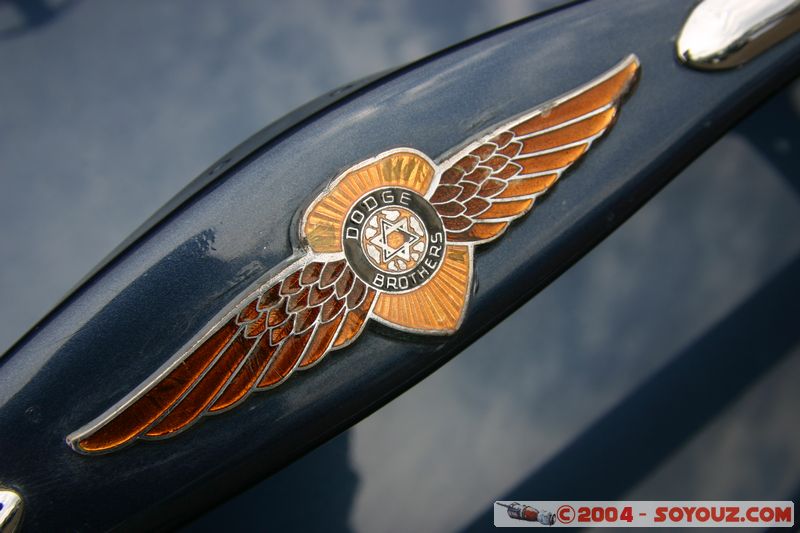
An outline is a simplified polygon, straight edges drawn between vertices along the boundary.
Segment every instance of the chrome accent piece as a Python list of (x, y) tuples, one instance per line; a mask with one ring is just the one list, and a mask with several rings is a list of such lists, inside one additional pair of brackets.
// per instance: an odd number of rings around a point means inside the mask
[(737, 67), (752, 59), (800, 29), (800, 0), (703, 0), (694, 9), (687, 19), (676, 42), (676, 52), (682, 62), (695, 68), (711, 70)]
[(21, 496), (15, 491), (8, 489), (2, 489), (0, 492), (0, 533), (14, 533), (18, 528), (22, 520), (23, 508), (23, 502)]
[(624, 99), (637, 81), (641, 64), (633, 54), (588, 84), (499, 123), (437, 162), (413, 148), (393, 148), (361, 162), (341, 173), (306, 206), (299, 220), (295, 253), (271, 273), (267, 273), (226, 310), (219, 313), (200, 334), (133, 391), (94, 420), (65, 438), (74, 451), (86, 454), (108, 453), (139, 440), (159, 440), (178, 435), (201, 417), (221, 413), (240, 404), (253, 392), (272, 389), (284, 383), (292, 373), (313, 367), (330, 352), (344, 348), (356, 340), (370, 320), (400, 331), (423, 335), (451, 335), (461, 327), (473, 288), (474, 248), (502, 236), (511, 223), (529, 213), (535, 200), (546, 191), (612, 127)]

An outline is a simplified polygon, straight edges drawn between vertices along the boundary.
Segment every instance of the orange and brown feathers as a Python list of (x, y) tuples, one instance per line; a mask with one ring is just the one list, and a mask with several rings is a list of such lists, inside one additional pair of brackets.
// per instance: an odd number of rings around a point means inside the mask
[(250, 392), (274, 387), (286, 380), (294, 370), (307, 368), (319, 362), (327, 352), (347, 345), (361, 333), (376, 293), (359, 280), (343, 260), (329, 262), (313, 262), (299, 267), (283, 279), (265, 287), (223, 320), (222, 324), (203, 340), (151, 387), (123, 407), (118, 414), (95, 432), (75, 444), (84, 452), (103, 452), (124, 445), (136, 438), (162, 438), (177, 433), (204, 414), (220, 412), (241, 402)]
[(527, 213), (537, 197), (551, 187), (564, 171), (584, 155), (594, 141), (606, 132), (616, 117), (620, 101), (635, 80), (639, 69), (638, 61), (632, 56), (602, 79), (537, 109), (520, 119), (492, 132), (486, 141), (451, 158), (443, 163), (444, 170), (430, 200), (442, 218), (449, 242), (477, 244), (495, 239), (505, 231), (511, 221)]

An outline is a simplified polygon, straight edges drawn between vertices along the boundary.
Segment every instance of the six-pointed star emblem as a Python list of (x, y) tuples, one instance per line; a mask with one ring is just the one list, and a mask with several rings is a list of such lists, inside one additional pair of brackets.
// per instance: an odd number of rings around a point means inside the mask
[(382, 216), (380, 220), (381, 231), (369, 241), (382, 250), (382, 256), (383, 262), (387, 262), (396, 256), (407, 261), (411, 260), (411, 255), (410, 250), (411, 246), (420, 240), (421, 236), (413, 233), (409, 226), (409, 216), (401, 216), (396, 222), (391, 222)]

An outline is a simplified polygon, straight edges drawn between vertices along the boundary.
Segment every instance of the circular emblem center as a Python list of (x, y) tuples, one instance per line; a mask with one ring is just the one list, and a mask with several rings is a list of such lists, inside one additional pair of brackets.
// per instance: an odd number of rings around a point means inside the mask
[(404, 292), (412, 290), (426, 283), (440, 267), (444, 256), (445, 236), (441, 219), (430, 203), (417, 193), (400, 187), (384, 187), (370, 192), (355, 202), (348, 212), (343, 229), (343, 248), (349, 264), (362, 280), (374, 288), (387, 292)]
[(427, 233), (424, 225), (420, 218), (412, 211), (406, 208), (394, 206), (389, 206), (378, 209), (369, 216), (362, 230), (361, 244), (363, 251), (373, 265), (384, 272), (393, 273), (402, 273), (413, 269), (424, 255), (427, 250)]

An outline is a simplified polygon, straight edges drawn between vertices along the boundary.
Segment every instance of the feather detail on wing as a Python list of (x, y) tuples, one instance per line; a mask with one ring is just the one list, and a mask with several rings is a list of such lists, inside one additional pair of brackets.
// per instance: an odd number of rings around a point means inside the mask
[(329, 351), (346, 346), (361, 333), (376, 293), (359, 280), (343, 260), (307, 263), (301, 258), (279, 276), (261, 287), (238, 306), (191, 349), (151, 378), (123, 404), (102, 421), (70, 438), (70, 442), (77, 450), (89, 453), (105, 452), (126, 444), (137, 438), (163, 438), (176, 434), (201, 416), (226, 410), (242, 402), (251, 392), (275, 387), (284, 382), (294, 370), (308, 368), (318, 363)]
[(547, 191), (568, 167), (574, 164), (614, 122), (621, 100), (636, 79), (640, 64), (635, 56), (630, 56), (610, 71), (584, 87), (540, 107), (522, 117), (500, 127), (441, 164), (443, 172), (430, 200), (442, 218), (449, 242), (476, 244), (491, 241), (503, 233), (511, 221), (528, 213), (537, 197)]

